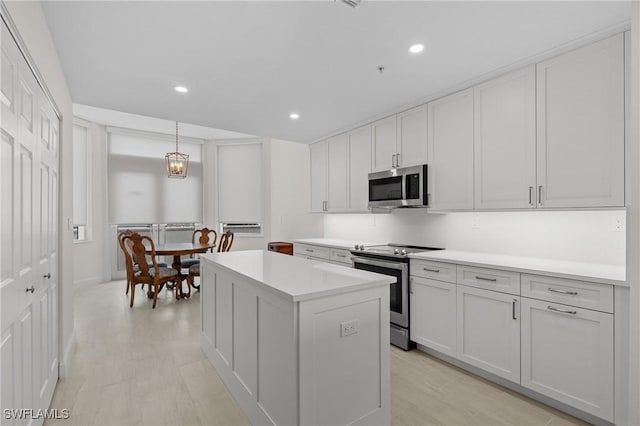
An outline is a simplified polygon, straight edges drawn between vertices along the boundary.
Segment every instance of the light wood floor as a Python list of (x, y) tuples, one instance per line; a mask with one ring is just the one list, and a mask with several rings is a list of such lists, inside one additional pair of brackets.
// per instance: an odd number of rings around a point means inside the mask
[[(249, 424), (220, 379), (199, 348), (198, 326), (199, 322), (199, 293), (188, 300), (176, 301), (171, 293), (163, 290), (155, 311), (139, 287), (134, 308), (129, 308), (123, 280), (78, 290), (75, 297), (75, 323), (77, 346), (71, 370), (67, 378), (60, 380), (56, 389), (51, 408), (70, 409), (70, 419), (50, 421), (45, 424), (76, 425), (241, 425)], [(393, 425), (552, 425), (585, 424), (576, 419), (460, 370), (418, 351), (405, 352), (391, 347), (391, 419)]]

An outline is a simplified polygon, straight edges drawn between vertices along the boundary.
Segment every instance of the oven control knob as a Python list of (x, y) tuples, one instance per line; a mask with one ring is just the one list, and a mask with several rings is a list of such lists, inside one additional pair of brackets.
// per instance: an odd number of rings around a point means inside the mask
[(365, 248), (364, 245), (361, 244), (359, 247), (360, 250), (363, 251), (364, 251)]
[(359, 249), (359, 245), (357, 244), (355, 244), (354, 249), (357, 250)]
[(395, 249), (394, 250), (394, 254), (397, 254), (395, 255), (399, 254), (399, 250), (397, 248)]
[(401, 252), (402, 255), (405, 256), (407, 255), (407, 251), (404, 249), (402, 249)]

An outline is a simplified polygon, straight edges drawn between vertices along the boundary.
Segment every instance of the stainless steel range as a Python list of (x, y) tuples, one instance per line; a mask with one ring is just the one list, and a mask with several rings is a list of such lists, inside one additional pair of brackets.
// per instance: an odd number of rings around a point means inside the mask
[(396, 282), (390, 285), (390, 319), (391, 325), (390, 340), (393, 345), (409, 350), (414, 346), (410, 340), (409, 283), (409, 254), (414, 253), (435, 250), (441, 250), (441, 248), (414, 246), (395, 244), (387, 244), (389, 245), (371, 246), (365, 247), (361, 245), (357, 245), (351, 250), (353, 267), (359, 269), (385, 274), (396, 278)]

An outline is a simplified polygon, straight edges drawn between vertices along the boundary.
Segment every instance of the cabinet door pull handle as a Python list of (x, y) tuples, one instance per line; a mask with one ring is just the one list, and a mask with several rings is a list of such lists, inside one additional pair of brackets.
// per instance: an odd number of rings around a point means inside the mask
[(423, 268), (424, 271), (438, 273), (441, 271), (438, 269)]
[(43, 278), (51, 279), (51, 275), (52, 274), (48, 273), (44, 275), (43, 274)]
[(517, 320), (518, 319), (516, 315), (516, 307), (517, 299), (513, 299), (512, 304), (512, 318), (513, 320)]
[(542, 198), (542, 185), (539, 185), (538, 188), (538, 203), (541, 205), (543, 205)]
[(492, 282), (496, 282), (498, 280), (495, 278), (489, 278), (478, 276), (474, 277), (478, 280), (488, 281)]
[(346, 255), (344, 254), (338, 254), (335, 256), (342, 258), (346, 258)]
[(573, 311), (556, 308), (554, 308), (554, 307), (550, 305), (546, 308), (549, 310), (567, 314), (576, 315), (577, 313), (577, 311)]
[(565, 295), (569, 295), (573, 296), (578, 295), (578, 292), (574, 291), (570, 291), (560, 290), (552, 288), (548, 288), (548, 291), (556, 293), (564, 294)]
[(396, 167), (400, 166), (399, 165), (400, 153), (396, 153)]
[(26, 289), (26, 292), (29, 292), (33, 294), (35, 291), (35, 289), (33, 285), (31, 287)]
[(532, 207), (533, 205), (533, 195), (532, 197), (533, 190), (533, 186), (530, 186), (529, 189), (529, 203)]

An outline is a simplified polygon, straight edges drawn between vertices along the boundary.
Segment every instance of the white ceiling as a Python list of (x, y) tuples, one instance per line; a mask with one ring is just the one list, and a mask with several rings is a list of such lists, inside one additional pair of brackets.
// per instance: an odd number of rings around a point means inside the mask
[[(326, 1), (244, 2), (126, 1), (46, 1), (44, 10), (63, 65), (74, 102), (109, 109), (262, 136), (308, 142), (400, 108), (416, 104), (448, 88), (618, 24), (630, 19), (630, 3), (609, 1), (531, 2), (409, 2), (364, 0), (355, 10), (339, 2)], [(417, 41), (426, 45), (423, 55), (409, 56), (407, 48)], [(177, 83), (189, 87), (189, 94), (178, 94), (172, 89)], [(295, 122), (287, 117), (294, 111), (302, 116)], [(386, 67), (383, 75), (376, 71), (379, 65)]]

